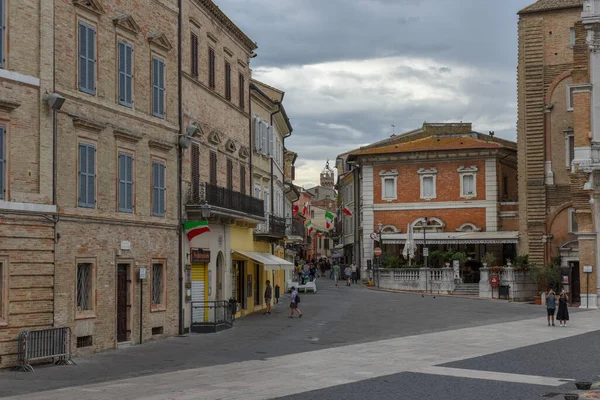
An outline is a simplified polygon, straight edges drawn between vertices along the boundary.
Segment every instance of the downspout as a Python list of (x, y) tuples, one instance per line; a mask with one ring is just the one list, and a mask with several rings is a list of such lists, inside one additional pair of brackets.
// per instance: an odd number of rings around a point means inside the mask
[[(52, 195), (52, 201), (56, 208), (57, 213), (54, 219), (54, 236), (53, 240), (54, 244), (53, 260), (54, 268), (54, 278), (56, 278), (56, 255), (58, 250), (57, 247), (59, 212), (57, 201), (57, 114), (55, 110), (52, 111), (53, 125), (53, 148)], [(52, 92), (55, 93), (56, 89), (56, 11), (54, 3), (52, 8), (53, 16), (53, 46), (52, 55), (53, 59), (52, 82)], [(56, 319), (56, 305), (57, 301), (53, 301), (53, 324), (55, 327)], [(54, 299), (56, 300), (56, 285), (54, 285)]]
[[(177, 152), (178, 162), (177, 166), (178, 180), (178, 187), (177, 191), (178, 203), (178, 246), (179, 250), (178, 259), (179, 299), (179, 311), (178, 315), (179, 323), (179, 335), (184, 334), (184, 322), (185, 322), (183, 268), (183, 241), (182, 232), (183, 216), (182, 175), (183, 151), (177, 139)], [(183, 21), (182, 0), (178, 0), (178, 81), (178, 105), (179, 129), (178, 138), (183, 132), (182, 77), (182, 27)]]

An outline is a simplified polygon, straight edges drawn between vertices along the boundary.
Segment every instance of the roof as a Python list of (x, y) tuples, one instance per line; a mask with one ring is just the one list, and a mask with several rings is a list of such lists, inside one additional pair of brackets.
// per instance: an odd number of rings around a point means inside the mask
[(195, 0), (200, 4), (206, 7), (217, 19), (220, 22), (228, 29), (251, 51), (252, 51), (258, 48), (257, 44), (250, 39), (236, 24), (232, 22), (222, 10), (211, 0)]
[(366, 148), (351, 154), (351, 156), (402, 153), (427, 151), (450, 150), (477, 149), (483, 149), (487, 148), (492, 149), (508, 148), (515, 149), (516, 147), (514, 143), (500, 139), (502, 141), (508, 143), (503, 143), (490, 136), (486, 136), (482, 134), (475, 133), (475, 138), (471, 135), (435, 135), (407, 142), (391, 144), (386, 146), (373, 148)]
[(579, 8), (583, 6), (583, 0), (539, 0), (531, 5), (519, 11), (518, 14), (523, 14), (541, 12), (572, 8)]

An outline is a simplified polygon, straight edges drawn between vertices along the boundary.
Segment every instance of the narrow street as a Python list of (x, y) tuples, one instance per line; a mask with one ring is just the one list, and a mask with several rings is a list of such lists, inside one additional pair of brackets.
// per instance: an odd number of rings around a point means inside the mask
[(8, 371), (0, 373), (0, 397), (19, 399), (263, 399), (271, 398), (302, 399), (341, 399), (392, 398), (402, 391), (402, 398), (487, 399), (533, 399), (547, 393), (565, 392), (562, 385), (573, 386), (562, 379), (581, 379), (598, 380), (596, 368), (600, 341), (597, 311), (572, 310), (571, 325), (567, 328), (547, 328), (543, 308), (528, 304), (449, 297), (379, 292), (356, 285), (334, 287), (331, 280), (320, 278), (318, 294), (301, 294), (302, 319), (288, 319), (287, 299), (283, 297), (270, 316), (252, 315), (236, 321), (233, 329), (221, 333), (173, 338), (75, 360), (76, 366), (43, 366), (30, 373)]

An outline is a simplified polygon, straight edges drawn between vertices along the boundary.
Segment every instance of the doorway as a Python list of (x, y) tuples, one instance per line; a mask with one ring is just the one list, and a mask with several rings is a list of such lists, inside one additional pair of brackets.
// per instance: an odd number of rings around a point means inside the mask
[(224, 266), (225, 268), (223, 253), (220, 251), (217, 257), (216, 270), (216, 286), (217, 290), (216, 297), (216, 301), (220, 301), (224, 300), (223, 295), (223, 284), (224, 286), (223, 278), (225, 274), (224, 271)]
[(571, 299), (573, 303), (581, 303), (580, 286), (580, 265), (579, 261), (572, 261), (574, 262), (569, 262), (571, 277), (570, 281)]
[(130, 271), (130, 264), (118, 264), (117, 269), (117, 342), (126, 342), (130, 340), (130, 326), (129, 322), (131, 306), (130, 301), (131, 286)]

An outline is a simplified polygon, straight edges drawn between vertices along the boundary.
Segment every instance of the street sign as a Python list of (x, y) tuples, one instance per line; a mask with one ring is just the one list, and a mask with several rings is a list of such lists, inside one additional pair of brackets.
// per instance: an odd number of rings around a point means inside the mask
[(591, 273), (592, 271), (592, 266), (584, 266), (583, 268), (583, 272), (586, 273)]
[(499, 275), (495, 274), (492, 274), (490, 278), (490, 285), (493, 287), (498, 287), (499, 285)]
[(383, 253), (382, 252), (381, 248), (378, 247), (374, 249), (374, 255), (379, 256)]
[(377, 233), (376, 232), (372, 232), (370, 235), (370, 238), (373, 240), (378, 240), (379, 237)]
[(426, 248), (426, 246), (423, 250), (423, 255), (424, 257), (428, 257), (429, 255), (429, 248)]

